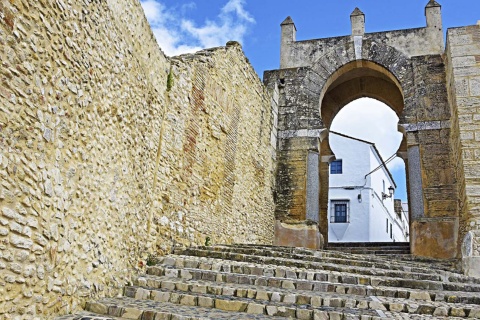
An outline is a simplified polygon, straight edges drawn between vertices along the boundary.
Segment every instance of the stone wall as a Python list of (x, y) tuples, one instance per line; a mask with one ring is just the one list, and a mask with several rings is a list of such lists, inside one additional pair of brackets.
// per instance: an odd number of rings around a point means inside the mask
[(472, 275), (480, 276), (480, 186), (479, 182), (480, 174), (478, 169), (480, 158), (480, 118), (479, 114), (480, 110), (480, 25), (471, 26), (449, 29), (447, 35), (446, 61), (448, 70), (447, 79), (449, 98), (452, 111), (452, 145), (455, 157), (455, 177), (458, 182), (460, 223), (460, 236), (464, 241), (462, 250), (465, 270)]
[(128, 280), (129, 273), (147, 253), (167, 252), (176, 244), (204, 244), (209, 236), (211, 242), (271, 242), (274, 228), (272, 191), (274, 163), (270, 138), (273, 122), (269, 97), (237, 44), (173, 60), (166, 58), (159, 49), (137, 0), (96, 2), (92, 1), (0, 0), (0, 274), (0, 318), (15, 319), (51, 318), (55, 314), (64, 314), (80, 308), (87, 298), (117, 294)]
[(168, 96), (169, 107), (166, 116), (164, 143), (161, 149), (158, 183), (163, 195), (162, 210), (169, 213), (158, 217), (162, 234), (180, 236), (187, 240), (186, 244), (205, 242), (207, 237), (214, 243), (249, 242), (271, 243), (273, 239), (273, 198), (274, 170), (273, 147), (269, 144), (273, 121), (270, 100), (259, 78), (248, 63), (238, 43), (233, 42), (224, 47), (201, 51), (194, 55), (184, 55), (173, 59), (171, 76), (169, 82), (171, 89)]

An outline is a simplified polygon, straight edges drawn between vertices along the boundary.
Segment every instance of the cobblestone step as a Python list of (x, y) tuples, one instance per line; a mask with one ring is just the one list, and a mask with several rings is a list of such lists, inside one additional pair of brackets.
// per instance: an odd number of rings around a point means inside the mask
[[(176, 290), (171, 287), (163, 289), (157, 289), (137, 287), (128, 287), (125, 293), (126, 296), (138, 299), (151, 299), (156, 301), (167, 302), (183, 305), (196, 306), (226, 310), (276, 316), (282, 316), (297, 319), (311, 319), (315, 311), (334, 312), (344, 315), (365, 316), (373, 317), (380, 315), (373, 309), (369, 308), (369, 301), (362, 304), (363, 308), (356, 308), (356, 299), (351, 299), (346, 302), (340, 298), (335, 298), (315, 296), (288, 295), (283, 297), (277, 292), (268, 292), (264, 290), (256, 290), (255, 292), (232, 287), (211, 286), (208, 288), (205, 286), (194, 286), (202, 292), (188, 291), (188, 284), (178, 286), (181, 290)], [(207, 293), (207, 288), (213, 293)]]
[(246, 262), (261, 261), (262, 264), (279, 265), (301, 268), (327, 271), (328, 274), (333, 271), (353, 275), (364, 275), (362, 276), (353, 278), (362, 278), (362, 284), (382, 285), (422, 289), (437, 290), (459, 291), (480, 292), (480, 285), (476, 284), (453, 282), (448, 282), (449, 273), (445, 273), (438, 276), (405, 271), (393, 270), (359, 267), (338, 266), (338, 265), (292, 259), (261, 257), (243, 254), (236, 254), (229, 252), (214, 252), (210, 255), (208, 250), (198, 249), (199, 250), (190, 249), (182, 252), (200, 258), (207, 256), (212, 256), (217, 259), (223, 259), (240, 262)]
[(308, 250), (288, 252), (288, 249), (280, 250), (276, 249), (272, 250), (268, 250), (256, 248), (230, 247), (221, 246), (205, 247), (190, 248), (175, 252), (179, 254), (199, 256), (207, 256), (216, 258), (231, 259), (230, 256), (240, 255), (262, 257), (268, 261), (277, 258), (292, 259), (297, 261), (322, 263), (329, 265), (333, 265), (339, 268), (344, 266), (353, 267), (374, 268), (379, 270), (383, 269), (391, 272), (398, 271), (406, 271), (425, 274), (429, 275), (433, 275), (432, 280), (440, 277), (438, 270), (433, 269), (426, 264), (419, 263), (407, 265), (393, 261), (389, 261), (384, 258), (378, 258), (374, 260), (366, 260), (364, 255), (356, 255), (341, 253), (331, 254), (333, 253), (328, 251), (306, 251)]
[[(431, 291), (410, 289), (402, 287), (396, 288), (378, 285), (374, 286), (361, 284), (356, 284), (340, 283), (336, 280), (341, 279), (341, 277), (315, 281), (311, 279), (316, 277), (307, 272), (307, 276), (302, 279), (296, 279), (276, 277), (264, 277), (260, 275), (248, 275), (225, 272), (195, 269), (174, 269), (168, 266), (154, 266), (147, 270), (149, 274), (143, 276), (153, 284), (159, 280), (155, 277), (151, 278), (151, 275), (164, 276), (171, 281), (175, 279), (214, 282), (218, 285), (224, 284), (229, 286), (238, 284), (253, 287), (270, 287), (276, 290), (285, 289), (291, 289), (304, 292), (308, 291), (344, 294), (360, 296), (373, 296), (397, 298), (412, 299), (418, 300), (421, 297), (428, 297), (427, 301), (431, 300), (448, 302), (453, 303), (462, 303), (476, 305), (480, 305), (480, 295), (476, 293), (458, 292)], [(140, 285), (145, 285), (145, 283), (140, 283)], [(204, 268), (209, 265), (203, 265)], [(152, 285), (158, 288), (159, 286)]]
[[(237, 308), (237, 304), (226, 304), (217, 309), (208, 307), (199, 307), (188, 305), (181, 305), (177, 303), (164, 302), (149, 300), (136, 299), (128, 297), (121, 297), (119, 298), (109, 298), (94, 302), (87, 303), (86, 309), (94, 313), (123, 318), (124, 319), (161, 320), (181, 320), (226, 319), (267, 319), (267, 315), (252, 313), (248, 313), (248, 310), (237, 311), (229, 310)], [(288, 319), (285, 317), (279, 317), (276, 319)], [(221, 308), (228, 309), (223, 311)]]
[(371, 243), (330, 243), (326, 246), (325, 250), (332, 251), (338, 251), (356, 254), (364, 254), (385, 255), (389, 256), (403, 254), (410, 254), (410, 243), (386, 243), (382, 242), (378, 243)]
[(121, 318), (115, 317), (102, 315), (90, 312), (80, 312), (80, 313), (73, 315), (69, 315), (58, 317), (57, 316), (56, 320), (118, 320), (123, 318)]
[(302, 310), (306, 308), (311, 309), (317, 307), (330, 307), (369, 310), (393, 311), (414, 314), (432, 314), (450, 316), (475, 314), (480, 315), (480, 305), (457, 303), (451, 303), (447, 301), (432, 301), (432, 296), (427, 292), (413, 292), (408, 297), (379, 297), (351, 294), (346, 294), (342, 292), (327, 292), (299, 290), (271, 287), (234, 284), (225, 284), (208, 281), (197, 281), (181, 279), (174, 279), (167, 277), (158, 277), (146, 276), (139, 278), (139, 284), (143, 287), (127, 287), (126, 296), (146, 299), (155, 297), (154, 291), (161, 292), (162, 298), (169, 302), (171, 292), (175, 292), (173, 299), (178, 299), (178, 295), (187, 293), (192, 296), (208, 297), (214, 300), (220, 296), (230, 298), (243, 298), (256, 299), (255, 304), (264, 304), (272, 302), (279, 306), (281, 302), (291, 309), (301, 306)]
[[(271, 252), (283, 252), (294, 253), (304, 255), (310, 255), (324, 257), (332, 257), (350, 260), (360, 260), (374, 262), (385, 262), (402, 267), (416, 267), (429, 270), (433, 273), (433, 270), (442, 270), (460, 274), (462, 273), (458, 267), (458, 259), (445, 260), (441, 260), (429, 258), (415, 257), (409, 254), (407, 255), (396, 255), (387, 257), (382, 255), (357, 255), (340, 251), (333, 251), (311, 250), (303, 248), (291, 247), (264, 246), (249, 244), (237, 244), (233, 245), (228, 245), (214, 246), (218, 247), (249, 248), (255, 248), (261, 250), (267, 250)], [(408, 264), (404, 263), (408, 260)]]
[(147, 266), (146, 273), (137, 277), (133, 285), (126, 286), (123, 297), (111, 298), (88, 302), (84, 313), (56, 318), (59, 320), (99, 320), (136, 319), (140, 320), (253, 319), (286, 319), (333, 320), (356, 319), (370, 320), (387, 319), (480, 319), (480, 279), (466, 277), (442, 265), (429, 268), (428, 261), (414, 261), (405, 263), (400, 260), (390, 261), (388, 257), (375, 255), (356, 255), (338, 251), (317, 251), (300, 248), (244, 245), (240, 244), (190, 248), (159, 258), (157, 266)]
[[(377, 268), (381, 266), (378, 262), (383, 262), (391, 269), (403, 270), (421, 273), (439, 274), (438, 270), (447, 271), (439, 273), (444, 277), (448, 277), (450, 282), (459, 282), (480, 284), (480, 278), (469, 277), (462, 274), (458, 267), (459, 263), (458, 259), (444, 260), (435, 259), (431, 258), (415, 257), (411, 255), (391, 255), (387, 256), (383, 255), (358, 255), (337, 251), (332, 252), (317, 250), (311, 250), (303, 248), (288, 247), (264, 246), (244, 244), (231, 245), (226, 247), (253, 248), (262, 249), (268, 248), (269, 251), (288, 252), (303, 255), (311, 255), (323, 257), (329, 257), (340, 258), (348, 262), (358, 260), (372, 262)], [(342, 262), (342, 260), (331, 260), (334, 262)]]

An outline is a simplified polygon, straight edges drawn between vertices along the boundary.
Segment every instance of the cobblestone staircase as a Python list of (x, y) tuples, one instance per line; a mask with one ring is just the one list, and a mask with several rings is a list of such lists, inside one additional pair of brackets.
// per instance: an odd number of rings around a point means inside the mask
[(125, 288), (123, 297), (88, 302), (84, 313), (61, 317), (57, 319), (135, 319), (150, 320), (167, 319), (171, 320), (186, 319), (263, 319), (273, 317), (277, 319), (287, 318), (302, 319), (454, 319), (466, 318), (480, 319), (480, 279), (467, 277), (457, 272), (448, 265), (416, 260), (409, 256), (400, 256), (395, 260), (390, 256), (358, 255), (336, 251), (316, 251), (298, 248), (246, 245), (218, 246), (188, 248), (161, 258), (158, 265), (148, 267), (146, 274), (140, 275), (134, 284)]

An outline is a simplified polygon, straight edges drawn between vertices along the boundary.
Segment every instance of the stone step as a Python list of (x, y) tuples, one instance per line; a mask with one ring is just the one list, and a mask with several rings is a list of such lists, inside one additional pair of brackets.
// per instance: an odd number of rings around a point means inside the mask
[[(327, 270), (320, 268), (309, 268), (287, 267), (272, 265), (223, 260), (210, 258), (174, 255), (159, 259), (159, 265), (149, 267), (146, 273), (161, 275), (153, 269), (158, 268), (167, 269), (165, 272), (176, 273), (185, 268), (196, 269), (191, 272), (197, 273), (203, 271), (206, 278), (215, 276), (205, 271), (214, 271), (218, 273), (230, 273), (237, 274), (236, 277), (245, 278), (252, 276), (263, 276), (267, 278), (274, 277), (281, 279), (289, 279), (328, 281), (337, 283), (371, 285), (379, 285), (380, 281), (388, 283), (392, 286), (401, 286), (410, 283), (411, 288), (430, 289), (443, 289), (439, 281), (423, 281), (412, 276), (412, 274), (400, 274), (404, 277), (395, 278), (384, 275), (378, 276), (363, 275), (356, 273), (340, 272)], [(168, 270), (169, 267), (176, 267), (176, 271), (172, 270)], [(239, 281), (248, 281), (246, 278)], [(251, 281), (256, 279), (253, 277)]]
[(405, 255), (386, 256), (382, 255), (357, 255), (349, 253), (345, 253), (338, 251), (330, 251), (312, 250), (303, 248), (283, 247), (267, 246), (243, 244), (230, 245), (214, 246), (220, 248), (224, 247), (233, 248), (255, 248), (258, 250), (264, 250), (293, 253), (297, 255), (310, 255), (323, 257), (331, 257), (343, 259), (344, 260), (330, 260), (336, 263), (346, 261), (367, 261), (373, 263), (376, 268), (382, 265), (378, 263), (386, 263), (389, 268), (396, 268), (399, 270), (408, 270), (421, 273), (424, 272), (438, 274), (437, 270), (446, 271), (450, 282), (459, 282), (480, 284), (480, 278), (469, 277), (462, 274), (459, 270), (459, 263), (458, 259), (443, 260), (430, 258), (416, 257), (409, 254)]
[[(94, 310), (98, 313), (116, 316), (120, 316), (125, 319), (159, 320), (182, 319), (188, 320), (221, 319), (269, 319), (273, 317), (277, 319), (303, 319), (307, 320), (314, 319), (354, 319), (377, 320), (381, 319), (376, 311), (342, 308), (326, 307), (311, 309), (304, 307), (289, 307), (279, 304), (271, 303), (267, 305), (257, 303), (250, 299), (223, 299), (219, 298), (213, 299), (207, 296), (196, 296), (151, 290), (153, 298), (158, 300), (144, 300), (125, 297), (104, 299), (97, 302), (87, 303), (86, 310)], [(172, 302), (162, 301), (168, 297)], [(195, 306), (202, 303), (205, 307)]]
[(401, 248), (405, 248), (409, 249), (410, 247), (410, 243), (408, 242), (331, 242), (326, 245), (326, 248), (346, 248), (344, 247), (353, 248), (370, 248), (374, 247), (397, 248), (397, 247)]
[(329, 257), (340, 258), (350, 260), (357, 260), (375, 262), (387, 262), (393, 265), (406, 266), (405, 261), (409, 261), (408, 266), (421, 268), (431, 270), (442, 270), (464, 275), (460, 271), (458, 259), (442, 260), (429, 258), (415, 257), (409, 254), (407, 255), (398, 255), (385, 257), (380, 255), (357, 255), (349, 253), (345, 253), (340, 251), (335, 251), (313, 250), (304, 248), (292, 247), (284, 247), (244, 244), (236, 244), (232, 245), (217, 245), (214, 247), (243, 248), (253, 248), (264, 251), (267, 250), (271, 252), (282, 252), (293, 253), (303, 255), (312, 255), (318, 257)]
[[(163, 302), (151, 300), (143, 300), (126, 297), (120, 297), (118, 298), (108, 298), (87, 303), (86, 308), (89, 311), (100, 314), (128, 319), (157, 320), (194, 320), (217, 319), (264, 319), (271, 318), (267, 315), (254, 313), (255, 309), (253, 304), (249, 313), (248, 307), (234, 301), (219, 306), (219, 308), (202, 307), (187, 305), (181, 305), (177, 303)], [(230, 309), (239, 309), (245, 307), (243, 311), (233, 311)], [(277, 319), (288, 319), (278, 315)], [(187, 301), (189, 297), (178, 297), (183, 299)]]
[[(332, 255), (333, 251), (300, 251), (296, 250), (292, 252), (272, 250), (272, 251), (259, 248), (243, 248), (219, 246), (213, 247), (203, 247), (189, 248), (181, 251), (177, 251), (178, 254), (200, 256), (206, 256), (223, 259), (232, 259), (231, 257), (243, 255), (251, 257), (250, 260), (257, 260), (261, 259), (267, 263), (271, 260), (278, 258), (292, 259), (302, 263), (310, 262), (314, 262), (334, 265), (339, 268), (343, 266), (354, 267), (359, 267), (381, 269), (392, 271), (396, 270), (403, 271), (408, 271), (418, 273), (430, 274), (439, 277), (438, 269), (433, 268), (427, 264), (411, 264), (407, 265), (394, 261), (387, 260), (385, 257), (378, 258), (374, 260), (365, 260), (362, 255), (354, 255), (345, 253)], [(449, 269), (445, 271), (451, 272)]]
[(211, 281), (200, 281), (159, 277), (145, 276), (139, 278), (138, 283), (141, 287), (128, 287), (126, 291), (127, 296), (146, 299), (155, 297), (154, 291), (158, 290), (166, 301), (170, 300), (169, 292), (177, 292), (177, 294), (183, 294), (207, 296), (215, 300), (220, 296), (231, 298), (244, 298), (255, 299), (257, 304), (263, 304), (274, 301), (278, 307), (280, 302), (286, 303), (289, 308), (301, 306), (306, 308), (325, 307), (348, 308), (352, 309), (392, 311), (413, 314), (426, 314), (452, 316), (461, 315), (480, 315), (480, 305), (442, 301), (432, 301), (432, 296), (427, 292), (411, 292), (403, 297), (379, 297), (351, 294), (347, 294), (340, 292), (328, 292), (288, 289), (262, 286), (218, 283)]
[(76, 314), (57, 317), (56, 316), (55, 320), (116, 320), (123, 319), (125, 318), (121, 318), (103, 315), (98, 314), (84, 311), (85, 312), (80, 312)]
[(237, 254), (221, 252), (208, 252), (198, 249), (199, 250), (190, 249), (186, 254), (195, 254), (191, 256), (201, 258), (207, 256), (212, 256), (216, 258), (226, 259), (239, 262), (250, 262), (254, 261), (261, 264), (280, 265), (303, 269), (322, 270), (327, 274), (333, 271), (353, 275), (360, 275), (355, 278), (367, 279), (365, 284), (376, 284), (371, 280), (387, 282), (389, 286), (404, 286), (410, 288), (438, 290), (459, 291), (480, 292), (480, 285), (476, 284), (453, 282), (449, 282), (448, 278), (450, 273), (446, 273), (437, 275), (432, 275), (402, 271), (360, 267), (340, 266), (332, 264), (327, 264), (315, 262), (310, 262), (291, 259), (260, 257), (242, 254)]
[(328, 250), (332, 251), (334, 250), (343, 252), (347, 253), (356, 254), (367, 255), (365, 254), (382, 255), (386, 256), (395, 255), (405, 255), (410, 254), (410, 250), (400, 249), (402, 248), (396, 249), (374, 248), (367, 248), (369, 249), (361, 248), (343, 248), (341, 249), (325, 249)]
[[(159, 258), (157, 265), (147, 267), (146, 274), (137, 277), (133, 285), (125, 287), (123, 297), (104, 299), (87, 303), (85, 312), (58, 318), (58, 320), (97, 320), (137, 319), (141, 320), (220, 319), (306, 319), (311, 320), (376, 319), (480, 319), (480, 279), (467, 277), (444, 265), (426, 260), (420, 260), (401, 254), (394, 256), (352, 254), (334, 250), (330, 251), (299, 248), (236, 244), (195, 247), (179, 250), (174, 254)], [(375, 252), (382, 252), (380, 247), (367, 246)]]
[[(254, 292), (231, 287), (213, 286), (209, 286), (212, 293), (204, 292), (188, 291), (188, 284), (178, 285), (182, 290), (175, 290), (170, 287), (163, 289), (157, 289), (138, 287), (126, 287), (125, 296), (137, 299), (149, 299), (158, 301), (190, 306), (197, 306), (239, 312), (243, 312), (275, 316), (280, 316), (297, 319), (309, 319), (313, 318), (314, 311), (323, 311), (327, 313), (333, 311), (344, 316), (348, 315), (357, 317), (364, 316), (374, 317), (380, 315), (373, 309), (369, 309), (369, 303), (372, 303), (374, 307), (382, 307), (383, 305), (376, 302), (363, 301), (362, 308), (356, 308), (356, 299), (351, 299), (346, 302), (340, 298), (322, 298), (318, 296), (311, 297), (307, 296), (288, 295), (283, 297), (277, 292), (271, 292), (271, 294), (264, 290), (258, 290)], [(208, 286), (195, 286), (196, 289), (206, 290)]]
[(237, 252), (230, 250), (222, 250), (214, 251), (198, 248), (190, 248), (178, 253), (178, 254), (202, 257), (209, 257), (227, 260), (251, 262), (260, 262), (266, 264), (288, 265), (301, 267), (310, 265), (314, 268), (335, 271), (357, 273), (349, 270), (356, 270), (371, 275), (384, 275), (387, 273), (393, 276), (395, 274), (399, 275), (408, 272), (412, 274), (416, 274), (426, 280), (440, 280), (441, 276), (438, 271), (434, 272), (430, 269), (424, 268), (407, 267), (402, 265), (392, 264), (385, 261), (380, 261), (374, 262), (351, 259), (344, 259), (324, 257), (306, 256), (286, 253), (269, 255), (267, 252), (260, 255), (256, 253), (244, 252)]
[[(160, 265), (147, 268), (147, 280), (150, 275), (165, 276), (171, 279), (206, 281), (216, 282), (218, 286), (222, 284), (231, 286), (238, 284), (242, 285), (253, 286), (272, 287), (276, 290), (281, 288), (307, 291), (324, 292), (362, 296), (382, 296), (396, 298), (406, 298), (418, 299), (418, 297), (428, 295), (429, 300), (443, 301), (453, 303), (464, 303), (480, 305), (480, 295), (476, 293), (462, 292), (449, 292), (448, 294), (443, 291), (423, 290), (408, 289), (404, 287), (393, 288), (388, 286), (384, 286), (379, 282), (374, 282), (372, 287), (370, 283), (364, 284), (356, 282), (346, 276), (330, 275), (326, 276), (313, 272), (303, 270), (297, 273), (294, 269), (289, 273), (277, 273), (277, 276), (269, 276), (272, 274), (267, 272), (268, 276), (262, 276), (261, 267), (251, 266), (244, 266), (243, 272), (251, 272), (253, 269), (255, 274), (233, 273), (231, 266), (218, 271), (186, 268), (182, 269), (176, 269), (170, 266), (165, 266)], [(201, 267), (206, 269), (216, 264), (208, 264), (204, 263)], [(296, 278), (287, 278), (296, 273)], [(242, 271), (238, 265), (235, 271)], [(342, 283), (341, 280), (349, 282), (350, 283)], [(142, 282), (141, 285), (147, 285)]]
[(348, 243), (328, 243), (324, 250), (331, 251), (337, 251), (356, 254), (363, 254), (386, 255), (404, 255), (410, 254), (410, 243), (397, 243), (375, 242), (363, 243), (352, 242)]

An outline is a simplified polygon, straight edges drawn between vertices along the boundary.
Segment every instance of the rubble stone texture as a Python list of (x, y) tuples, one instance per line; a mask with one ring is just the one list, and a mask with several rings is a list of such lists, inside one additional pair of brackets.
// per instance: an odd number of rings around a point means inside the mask
[(149, 253), (168, 253), (175, 244), (205, 244), (237, 242), (272, 243), (274, 230), (273, 205), (274, 148), (270, 143), (274, 116), (270, 110), (271, 99), (238, 44), (171, 59), (167, 58), (158, 47), (138, 1), (0, 0), (0, 319), (46, 319), (55, 314), (64, 314), (80, 309), (89, 297), (116, 296), (130, 279), (130, 271)]

